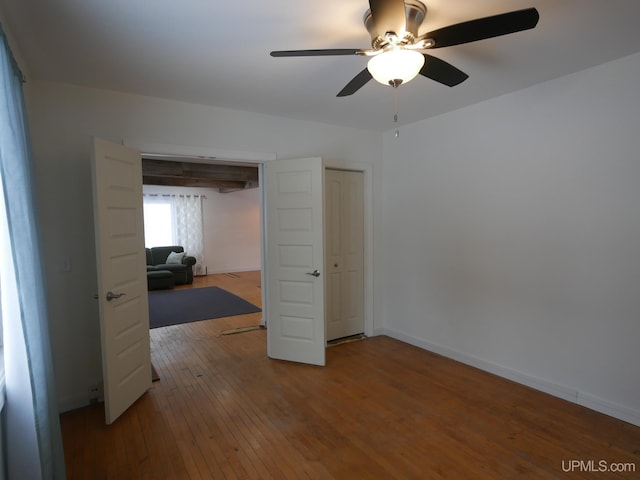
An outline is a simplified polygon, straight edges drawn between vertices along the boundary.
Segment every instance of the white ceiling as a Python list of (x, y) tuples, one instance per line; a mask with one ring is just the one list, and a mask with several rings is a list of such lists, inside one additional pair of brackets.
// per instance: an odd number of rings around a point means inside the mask
[[(366, 66), (366, 58), (353, 56), (289, 58), (271, 58), (270, 50), (329, 48), (370, 48), (370, 38), (361, 20), (368, 7), (367, 0), (226, 0), (3, 0), (0, 9), (5, 29), (14, 40), (28, 80), (46, 80), (128, 92), (226, 108), (381, 131), (394, 128), (395, 96), (393, 89), (371, 81), (351, 97), (335, 97), (345, 84)], [(429, 51), (469, 74), (469, 80), (452, 89), (420, 76), (398, 89), (399, 124), (417, 121), (640, 51), (640, 0), (425, 0), (428, 10), (421, 33), (454, 23), (535, 6), (541, 15), (536, 29), (469, 44)]]

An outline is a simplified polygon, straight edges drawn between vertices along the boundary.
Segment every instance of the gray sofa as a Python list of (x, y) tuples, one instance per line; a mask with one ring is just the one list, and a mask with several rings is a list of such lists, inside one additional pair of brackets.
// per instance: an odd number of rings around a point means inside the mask
[[(174, 285), (189, 284), (193, 283), (193, 267), (196, 262), (195, 257), (186, 255), (182, 246), (163, 246), (161, 247), (146, 248), (147, 277), (149, 290), (153, 290), (163, 288), (170, 288)], [(179, 254), (183, 254), (181, 259)]]

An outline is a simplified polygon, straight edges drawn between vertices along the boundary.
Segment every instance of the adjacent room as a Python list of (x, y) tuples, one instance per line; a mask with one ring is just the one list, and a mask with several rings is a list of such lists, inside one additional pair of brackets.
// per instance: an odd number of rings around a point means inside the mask
[[(448, 0), (173, 2), (4, 0), (0, 6), (0, 167), (0, 226), (2, 333), (0, 479), (282, 479), (637, 478), (640, 474), (640, 153), (640, 2), (580, 0)], [(258, 309), (211, 319), (170, 323), (150, 329), (150, 296), (219, 288)], [(354, 318), (354, 329), (338, 330), (339, 318)], [(183, 198), (200, 209), (194, 214), (183, 206)], [(342, 188), (357, 177), (357, 187)]]
[[(143, 202), (145, 241), (147, 256), (147, 283), (149, 292), (149, 317), (151, 329), (195, 321), (260, 312), (258, 307), (235, 296), (222, 286), (231, 283), (233, 290), (248, 282), (259, 294), (261, 286), (261, 240), (260, 215), (261, 205), (257, 165), (238, 166), (219, 163), (202, 163), (202, 159), (164, 160), (143, 158)], [(176, 257), (174, 264), (168, 265), (170, 255)], [(258, 314), (255, 325), (260, 326), (262, 320)], [(244, 297), (252, 294), (243, 291)]]

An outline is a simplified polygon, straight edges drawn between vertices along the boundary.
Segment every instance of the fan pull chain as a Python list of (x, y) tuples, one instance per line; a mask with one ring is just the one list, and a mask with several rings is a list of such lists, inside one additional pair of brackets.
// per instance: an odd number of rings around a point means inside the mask
[(395, 106), (394, 122), (396, 125), (395, 133), (394, 134), (395, 138), (399, 138), (399, 128), (397, 128), (398, 118), (398, 85), (393, 85), (394, 91), (394, 108)]

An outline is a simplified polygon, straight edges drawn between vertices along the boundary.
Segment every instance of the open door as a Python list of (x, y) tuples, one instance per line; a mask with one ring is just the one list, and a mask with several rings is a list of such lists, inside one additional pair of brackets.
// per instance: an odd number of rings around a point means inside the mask
[(105, 408), (105, 419), (107, 424), (114, 422), (129, 406), (151, 387), (150, 341), (143, 220), (141, 157), (138, 151), (98, 139), (94, 139), (93, 179), (96, 252)]
[(272, 358), (318, 365), (325, 365), (324, 281), (321, 270), (324, 264), (323, 241), (323, 182), (324, 169), (320, 158), (276, 160), (265, 163), (266, 262), (267, 302), (267, 320), (268, 356)]

